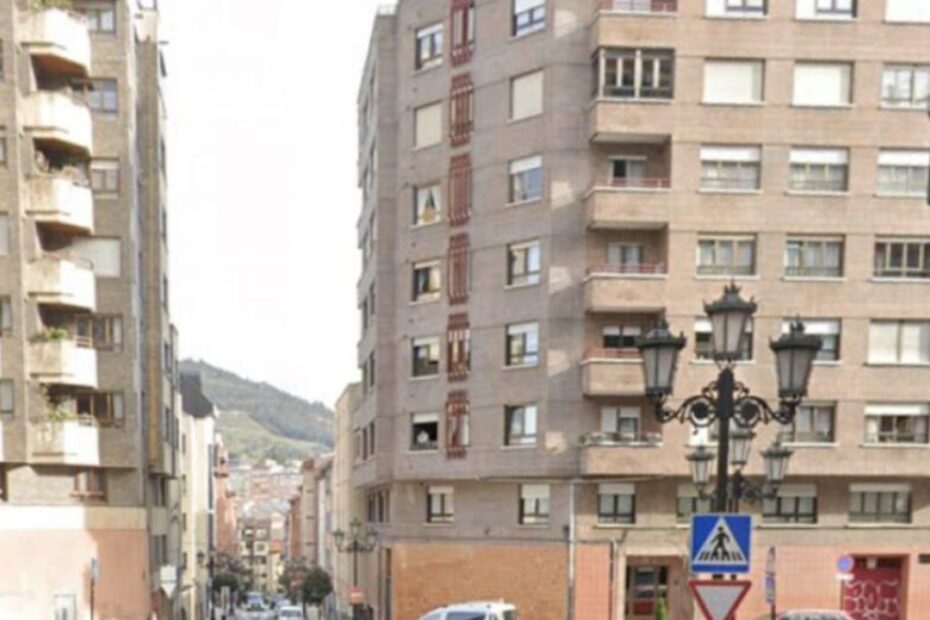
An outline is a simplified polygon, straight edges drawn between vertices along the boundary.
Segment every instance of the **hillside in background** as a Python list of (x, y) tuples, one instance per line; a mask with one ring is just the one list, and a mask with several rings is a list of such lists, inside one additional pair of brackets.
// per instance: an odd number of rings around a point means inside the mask
[(320, 402), (310, 402), (285, 392), (267, 383), (250, 381), (230, 372), (197, 360), (183, 360), (180, 365), (182, 372), (200, 373), (204, 392), (221, 412), (217, 425), (232, 456), (248, 456), (252, 458), (271, 458), (280, 462), (292, 459), (300, 459), (326, 451), (332, 446), (332, 426), (333, 412)]

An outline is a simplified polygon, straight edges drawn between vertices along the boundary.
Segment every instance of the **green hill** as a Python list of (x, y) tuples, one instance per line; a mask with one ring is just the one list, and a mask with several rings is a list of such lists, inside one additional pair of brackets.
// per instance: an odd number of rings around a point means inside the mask
[(202, 361), (184, 360), (180, 365), (182, 372), (199, 373), (202, 379), (203, 391), (221, 412), (216, 427), (221, 432), (232, 455), (245, 455), (255, 458), (271, 458), (280, 462), (291, 459), (299, 459), (326, 451), (332, 446), (332, 426), (333, 412), (320, 402), (310, 402), (285, 392), (267, 383), (251, 381)]

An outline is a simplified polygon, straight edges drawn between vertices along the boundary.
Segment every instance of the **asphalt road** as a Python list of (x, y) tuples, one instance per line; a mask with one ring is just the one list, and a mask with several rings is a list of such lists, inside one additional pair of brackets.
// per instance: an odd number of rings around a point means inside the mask
[[(237, 610), (236, 615), (231, 620), (276, 620), (277, 617), (274, 611), (253, 612), (242, 610)], [(316, 609), (310, 609), (306, 618), (306, 620), (320, 620)]]

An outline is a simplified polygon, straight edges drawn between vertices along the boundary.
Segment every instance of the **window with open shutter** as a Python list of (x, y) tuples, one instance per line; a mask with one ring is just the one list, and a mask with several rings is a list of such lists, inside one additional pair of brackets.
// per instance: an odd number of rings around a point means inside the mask
[(475, 0), (453, 0), (451, 8), (451, 54), (453, 66), (464, 64), (470, 61), (475, 47)]
[(450, 381), (460, 381), (467, 378), (470, 370), (470, 327), (468, 315), (464, 313), (450, 316), (447, 333), (447, 351), (448, 377)]
[(446, 407), (447, 419), (447, 431), (446, 452), (447, 458), (464, 458), (470, 440), (469, 435), (469, 403), (466, 391), (456, 391), (449, 394)]

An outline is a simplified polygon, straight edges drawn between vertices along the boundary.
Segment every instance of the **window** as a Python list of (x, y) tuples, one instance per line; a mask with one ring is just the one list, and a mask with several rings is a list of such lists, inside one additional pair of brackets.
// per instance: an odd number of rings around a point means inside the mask
[(414, 112), (414, 148), (423, 148), (435, 145), (440, 143), (442, 139), (442, 107), (441, 103), (434, 103), (417, 108)]
[(13, 327), (12, 304), (10, 296), (0, 296), (0, 335), (4, 336), (8, 336), (12, 334)]
[(420, 70), (438, 66), (442, 64), (443, 48), (443, 27), (442, 23), (438, 23), (416, 30), (415, 69)]
[(86, 101), (90, 109), (96, 112), (115, 113), (118, 111), (118, 82), (114, 79), (96, 79), (91, 81), (91, 89), (87, 92)]
[(9, 225), (10, 219), (8, 215), (2, 214), (4, 215), (0, 215), (0, 256), (7, 256), (10, 252), (10, 230)]
[(83, 3), (75, 9), (84, 15), (88, 30), (91, 34), (115, 34), (116, 30), (116, 9), (114, 1), (97, 1), (89, 3)]
[(416, 302), (435, 301), (439, 300), (441, 292), (441, 277), (440, 266), (438, 262), (432, 261), (433, 262), (415, 263), (413, 267), (413, 295), (412, 300)]
[(785, 275), (791, 277), (810, 277), (814, 278), (831, 277), (843, 277), (843, 256), (844, 242), (842, 238), (797, 237), (788, 239), (786, 243), (785, 262)]
[(910, 364), (930, 364), (930, 322), (886, 320), (877, 320), (870, 323), (869, 332), (869, 350), (868, 363), (873, 364), (889, 364), (893, 365)]
[(800, 62), (795, 64), (794, 77), (794, 94), (793, 101), (794, 105), (822, 107), (847, 106), (851, 103), (852, 65), (848, 63), (814, 63)]
[(7, 148), (6, 131), (4, 127), (0, 127), (0, 166), (6, 166), (7, 162)]
[(105, 475), (105, 470), (99, 469), (88, 468), (79, 470), (75, 475), (74, 480), (74, 484), (73, 495), (83, 500), (101, 500), (105, 499), (106, 492)]
[(704, 91), (703, 102), (708, 103), (731, 104), (753, 104), (763, 102), (764, 61), (748, 60), (706, 60), (704, 66)]
[(616, 156), (610, 158), (610, 185), (616, 187), (645, 187), (647, 159), (642, 157)]
[(458, 458), (463, 457), (470, 442), (470, 406), (467, 391), (450, 391), (446, 404), (447, 431), (446, 436), (446, 454), (448, 458)]
[(760, 189), (761, 179), (761, 148), (757, 146), (706, 146), (701, 148), (700, 154), (702, 167), (701, 188), (713, 190), (752, 191)]
[(613, 440), (624, 443), (639, 442), (645, 439), (642, 429), (642, 418), (640, 408), (636, 406), (606, 406), (601, 408), (601, 431)]
[(917, 239), (909, 240), (877, 240), (875, 246), (874, 269), (874, 277), (882, 278), (930, 279), (930, 241)]
[(713, 500), (709, 497), (701, 498), (693, 485), (687, 484), (683, 484), (678, 486), (676, 516), (678, 523), (685, 523), (690, 521), (691, 517), (695, 514), (709, 513), (713, 511), (712, 502)]
[(797, 19), (846, 20), (853, 19), (856, 15), (856, 0), (797, 0), (796, 13)]
[(542, 161), (542, 156), (535, 156), (512, 161), (509, 165), (509, 174), (510, 180), (508, 201), (512, 204), (537, 200), (542, 197), (543, 184)]
[(123, 426), (125, 417), (123, 397), (122, 393), (104, 392), (85, 392), (75, 394), (75, 411), (78, 416), (85, 416), (89, 418), (94, 418), (99, 426), (106, 427), (114, 426), (119, 427)]
[(924, 0), (887, 0), (885, 21), (908, 22), (930, 22), (930, 5)]
[(610, 98), (635, 99), (669, 99), (673, 98), (674, 74), (674, 50), (666, 49), (642, 49), (618, 48), (616, 49), (602, 49), (595, 59), (595, 69), (598, 81), (601, 86), (600, 96)]
[(459, 65), (469, 61), (474, 50), (475, 40), (475, 5), (474, 0), (453, 0), (451, 12), (451, 55), (453, 65)]
[(419, 226), (434, 223), (439, 221), (441, 214), (441, 193), (439, 184), (433, 184), (425, 186), (416, 187), (414, 191), (414, 225)]
[(885, 404), (866, 404), (865, 409), (865, 442), (871, 444), (928, 444), (928, 416), (930, 416), (930, 405), (921, 404), (883, 403)]
[(911, 523), (911, 490), (909, 485), (903, 484), (851, 484), (849, 500), (849, 519), (851, 523)]
[(95, 238), (75, 240), (72, 244), (72, 251), (74, 256), (83, 260), (91, 266), (95, 275), (100, 278), (117, 278), (121, 276), (121, 239), (100, 238)]
[(412, 377), (422, 377), (435, 376), (439, 374), (440, 350), (439, 338), (428, 337), (426, 338), (414, 338), (412, 341)]
[(930, 106), (930, 66), (906, 65), (892, 65), (884, 67), (882, 79), (882, 105), (890, 107), (914, 108), (924, 110)]
[(835, 412), (836, 408), (834, 404), (806, 404), (799, 407), (792, 424), (780, 432), (780, 440), (789, 443), (832, 443), (835, 439)]
[(504, 446), (532, 446), (537, 444), (538, 410), (536, 405), (505, 406), (505, 429)]
[(626, 618), (654, 617), (660, 600), (668, 601), (668, 592), (669, 570), (668, 566), (628, 566), (626, 570)]
[(467, 302), (470, 284), (469, 270), (470, 262), (470, 242), (468, 233), (459, 233), (449, 238), (448, 265), (449, 282), (448, 287), (448, 295), (450, 304), (459, 304)]
[(521, 36), (544, 29), (545, 25), (546, 13), (545, 0), (513, 0), (512, 33), (515, 37)]
[(91, 164), (91, 185), (92, 189), (95, 194), (117, 194), (119, 191), (120, 175), (119, 160), (94, 160)]
[(432, 486), (427, 488), (427, 523), (452, 523), (454, 519), (453, 487), (444, 487)]
[(538, 324), (534, 323), (511, 324), (506, 327), (506, 360), (505, 365), (509, 367), (516, 366), (537, 366), (539, 359)]
[(550, 486), (546, 484), (525, 484), (520, 486), (519, 523), (523, 525), (541, 525), (548, 524), (550, 513)]
[(619, 242), (609, 242), (606, 250), (607, 264), (611, 272), (628, 273), (640, 273), (645, 271), (644, 256), (644, 245), (639, 243)]
[(637, 339), (642, 336), (642, 329), (637, 325), (611, 325), (602, 327), (602, 348), (624, 351), (630, 353), (632, 357), (639, 357), (639, 352), (636, 346)]
[(598, 485), (598, 524), (635, 524), (635, 488), (633, 483), (604, 483)]
[(748, 276), (756, 273), (756, 237), (719, 236), (721, 237), (700, 237), (698, 243), (697, 270), (698, 275), (733, 276)]
[(779, 488), (777, 498), (763, 498), (763, 521), (769, 523), (792, 523), (817, 524), (817, 490), (815, 485), (784, 485)]
[(473, 129), (474, 89), (469, 73), (453, 76), (450, 95), (450, 139), (452, 146), (460, 146), (468, 143)]
[(439, 418), (438, 414), (432, 413), (424, 413), (420, 414), (413, 414), (411, 420), (412, 421), (411, 450), (416, 451), (434, 451), (438, 449), (439, 429)]
[(878, 166), (878, 187), (876, 192), (880, 195), (922, 197), (926, 197), (930, 173), (930, 155), (926, 150), (916, 151), (894, 150), (883, 150), (879, 152)]
[[(712, 326), (710, 320), (705, 318), (698, 318), (695, 323), (695, 357), (699, 360), (713, 360)], [(753, 322), (751, 319), (747, 325), (747, 335), (743, 342), (742, 349), (739, 361), (749, 361), (753, 359), (753, 337), (754, 327)]]
[(72, 594), (55, 594), (53, 598), (54, 620), (77, 620), (77, 614), (76, 595)]
[(449, 183), (449, 218), (451, 226), (459, 226), (467, 223), (470, 217), (472, 189), (472, 178), (470, 156), (465, 154), (453, 157), (450, 162)]
[(511, 244), (507, 246), (508, 261), (507, 284), (511, 286), (533, 285), (539, 283), (541, 270), (540, 261), (540, 245), (538, 241), (532, 241), (521, 243)]
[(834, 193), (847, 191), (848, 187), (849, 159), (849, 153), (847, 149), (801, 148), (793, 148), (790, 153), (790, 172), (789, 189), (793, 191)]
[[(820, 337), (822, 341), (822, 347), (817, 356), (815, 361), (825, 361), (832, 362), (840, 359), (840, 321), (836, 319), (808, 319), (806, 318), (801, 320), (804, 324), (806, 333), (816, 335)], [(782, 323), (782, 333), (789, 334), (790, 326), (794, 321), (794, 319), (784, 319)]]
[(510, 120), (518, 120), (540, 115), (543, 111), (543, 71), (537, 71), (510, 79)]
[(467, 314), (450, 315), (447, 334), (447, 354), (448, 376), (450, 381), (458, 381), (466, 379), (470, 371), (470, 326)]
[(14, 393), (14, 384), (12, 380), (8, 379), (0, 379), (0, 413), (5, 414), (12, 414), (14, 411), (15, 402)]

